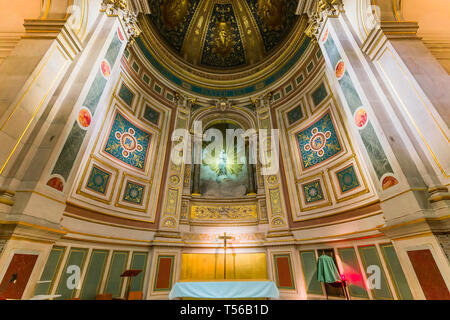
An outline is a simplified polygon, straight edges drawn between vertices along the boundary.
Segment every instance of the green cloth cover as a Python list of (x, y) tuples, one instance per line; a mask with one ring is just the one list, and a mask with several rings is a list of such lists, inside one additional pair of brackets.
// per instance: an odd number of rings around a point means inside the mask
[(317, 278), (319, 282), (333, 283), (340, 281), (341, 281), (341, 278), (338, 270), (334, 262), (333, 258), (327, 255), (323, 254), (318, 258), (317, 277)]

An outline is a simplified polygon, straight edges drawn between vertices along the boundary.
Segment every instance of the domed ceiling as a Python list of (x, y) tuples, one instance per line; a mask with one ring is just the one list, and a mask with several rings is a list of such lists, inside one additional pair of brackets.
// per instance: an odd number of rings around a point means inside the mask
[(273, 54), (293, 28), (298, 18), (295, 14), (297, 8), (298, 0), (148, 0), (151, 12), (147, 17), (153, 27), (171, 50), (175, 52), (184, 60), (194, 65), (217, 69), (232, 68), (238, 68), (252, 65), (261, 61), (268, 56)]

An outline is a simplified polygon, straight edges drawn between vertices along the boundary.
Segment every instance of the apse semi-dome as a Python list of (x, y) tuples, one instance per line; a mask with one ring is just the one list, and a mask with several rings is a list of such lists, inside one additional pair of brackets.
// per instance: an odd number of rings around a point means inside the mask
[(299, 18), (295, 13), (298, 4), (298, 0), (151, 0), (149, 4), (151, 13), (147, 17), (151, 26), (162, 41), (170, 50), (187, 62), (195, 66), (216, 69), (237, 69), (256, 64), (274, 53), (287, 38)]

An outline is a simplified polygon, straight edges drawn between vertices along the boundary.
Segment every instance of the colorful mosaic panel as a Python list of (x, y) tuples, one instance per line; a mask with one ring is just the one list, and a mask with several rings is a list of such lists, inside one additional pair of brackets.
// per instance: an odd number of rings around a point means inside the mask
[(324, 83), (323, 83), (315, 90), (314, 90), (311, 96), (313, 100), (314, 106), (318, 106), (328, 95), (326, 88)]
[(147, 105), (146, 104), (143, 117), (150, 122), (156, 125), (158, 125), (159, 121), (160, 113), (149, 106)]
[(96, 166), (93, 166), (87, 182), (86, 188), (102, 194), (106, 194), (107, 189), (111, 176), (111, 174), (101, 169)]
[(137, 169), (144, 170), (146, 163), (151, 134), (139, 128), (133, 124), (120, 113), (117, 112), (111, 127), (108, 139), (104, 147), (104, 151), (120, 161), (128, 165)]
[(360, 184), (356, 175), (355, 169), (354, 169), (353, 165), (350, 166), (337, 172), (336, 173), (337, 178), (339, 183), (340, 189), (342, 193), (352, 190), (360, 186)]
[(303, 113), (301, 107), (302, 106), (298, 106), (288, 112), (287, 115), (288, 120), (289, 124), (290, 125), (303, 118)]
[(307, 169), (329, 159), (344, 150), (343, 149), (338, 137), (335, 127), (332, 120), (330, 112), (327, 112), (317, 121), (305, 129), (297, 133), (296, 136), (301, 157), (301, 161), (303, 169)]
[(305, 202), (307, 203), (311, 203), (323, 200), (325, 199), (324, 196), (320, 182), (320, 180), (316, 180), (302, 185), (303, 190), (305, 198)]
[(142, 185), (138, 184), (128, 181), (126, 185), (125, 190), (123, 197), (123, 200), (127, 202), (139, 205), (141, 205), (143, 201), (145, 187)]
[(118, 94), (121, 99), (129, 106), (131, 106), (133, 102), (134, 97), (134, 93), (124, 84), (122, 84)]

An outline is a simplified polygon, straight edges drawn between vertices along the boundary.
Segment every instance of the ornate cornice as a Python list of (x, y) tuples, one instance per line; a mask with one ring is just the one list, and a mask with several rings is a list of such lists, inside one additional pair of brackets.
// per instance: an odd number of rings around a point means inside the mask
[(317, 0), (312, 9), (308, 14), (309, 18), (308, 26), (305, 31), (306, 35), (314, 40), (318, 38), (325, 23), (329, 17), (337, 17), (340, 13), (344, 11), (342, 0)]

